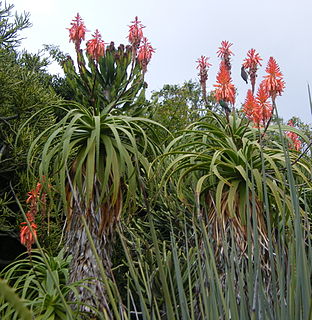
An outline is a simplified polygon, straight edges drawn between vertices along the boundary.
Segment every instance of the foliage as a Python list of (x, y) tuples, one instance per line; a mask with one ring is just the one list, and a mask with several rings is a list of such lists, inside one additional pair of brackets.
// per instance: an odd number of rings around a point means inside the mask
[(31, 26), (29, 19), (29, 13), (25, 13), (18, 15), (20, 14), (15, 13), (14, 19), (12, 22), (12, 14), (11, 12), (15, 5), (8, 5), (5, 3), (3, 7), (2, 0), (0, 3), (0, 48), (7, 48), (12, 49), (19, 45), (22, 39), (19, 36), (20, 31)]
[[(4, 301), (8, 301), (18, 313), (21, 319), (24, 320), (30, 320), (32, 319), (32, 315), (29, 310), (25, 307), (23, 302), (16, 294), (7, 284), (4, 280), (0, 280), (0, 296), (4, 298)], [(1, 319), (7, 319), (7, 314)]]
[[(153, 94), (149, 103), (145, 98), (146, 85), (144, 77), (154, 49), (143, 35), (143, 26), (136, 16), (130, 27), (129, 45), (116, 48), (113, 42), (106, 46), (97, 29), (87, 44), (87, 52), (79, 49), (87, 28), (78, 14), (71, 24), (70, 39), (76, 45), (77, 63), (54, 46), (45, 47), (64, 67), (65, 78), (48, 75), (46, 68), (49, 61), (40, 54), (18, 53), (14, 50), (19, 42), (18, 32), (29, 25), (27, 14), (10, 21), (11, 5), (0, 11), (0, 156), (2, 193), (0, 197), (1, 224), (17, 220), (8, 187), (23, 193), (40, 180), (40, 187), (28, 193), (31, 205), (22, 222), (21, 241), (29, 247), (34, 243), (39, 249), (11, 264), (0, 274), (6, 281), (0, 280), (0, 318), (17, 319), (22, 314), (42, 319), (171, 319), (312, 319), (312, 308), (311, 177), (311, 160), (306, 151), (302, 153), (291, 146), (289, 137), (299, 137), (307, 151), (310, 145), (311, 130), (298, 119), (293, 119), (296, 127), (281, 125), (277, 113), (275, 99), (284, 89), (282, 75), (275, 60), (271, 57), (267, 69), (268, 75), (255, 98), (254, 94), (257, 66), (261, 58), (251, 49), (241, 71), (247, 83), (248, 73), (253, 87), (243, 109), (249, 120), (234, 110), (235, 88), (231, 81), (231, 42), (223, 41), (218, 53), (222, 59), (215, 92), (206, 97), (208, 57), (199, 58), (200, 84), (189, 81), (180, 86), (167, 85)], [(42, 244), (51, 252), (58, 251), (62, 227), (64, 231), (66, 258), (62, 249), (57, 256), (43, 252)], [(221, 115), (217, 109), (217, 102), (224, 109)], [(22, 207), (13, 191), (21, 211)], [(276, 120), (271, 113), (276, 110)], [(113, 246), (117, 234), (117, 246)], [(40, 193), (41, 185), (46, 190)]]
[[(144, 75), (153, 49), (144, 37), (142, 45), (137, 47), (120, 45), (117, 50), (113, 43), (106, 47), (97, 30), (94, 35), (94, 39), (88, 41), (86, 54), (79, 48), (84, 36), (85, 28), (81, 18), (78, 14), (70, 29), (70, 38), (75, 44), (77, 59), (76, 67), (69, 55), (62, 62), (67, 81), (73, 92), (73, 101), (65, 101), (59, 102), (39, 111), (25, 122), (20, 132), (34, 119), (40, 119), (53, 110), (58, 109), (62, 111), (57, 114), (64, 116), (57, 122), (49, 126), (38, 135), (29, 148), (28, 159), (29, 168), (34, 175), (51, 179), (60, 193), (66, 217), (65, 245), (68, 251), (73, 256), (70, 281), (92, 277), (93, 281), (88, 284), (91, 290), (86, 290), (83, 286), (79, 288), (80, 299), (91, 306), (105, 311), (110, 315), (111, 311), (107, 301), (106, 289), (100, 281), (101, 270), (96, 263), (96, 256), (91, 249), (87, 236), (87, 232), (81, 223), (84, 217), (100, 256), (100, 260), (105, 264), (105, 272), (110, 275), (112, 245), (111, 236), (113, 236), (116, 223), (125, 215), (129, 216), (135, 212), (140, 189), (144, 184), (142, 176), (147, 175), (149, 164), (147, 156), (152, 157), (158, 148), (144, 131), (148, 129), (151, 133), (156, 122), (139, 116), (144, 113), (145, 89)], [(85, 257), (82, 262), (81, 256)]]
[(5, 5), (1, 11), (3, 15), (3, 19), (0, 24), (0, 33), (3, 37), (0, 49), (0, 164), (0, 181), (1, 189), (0, 193), (1, 203), (6, 203), (6, 205), (1, 207), (1, 228), (9, 229), (16, 229), (19, 220), (13, 215), (17, 208), (10, 200), (12, 197), (10, 188), (10, 184), (14, 187), (17, 193), (21, 193), (23, 197), (32, 183), (27, 177), (25, 173), (27, 165), (26, 160), (28, 147), (31, 141), (48, 125), (54, 122), (54, 117), (53, 112), (47, 113), (45, 117), (40, 123), (35, 118), (19, 137), (18, 144), (15, 144), (18, 128), (34, 113), (47, 105), (58, 100), (57, 96), (53, 92), (50, 88), (50, 78), (45, 69), (47, 61), (38, 54), (33, 55), (26, 52), (18, 53), (16, 50), (19, 43), (19, 32), (30, 25), (28, 21), (28, 15), (24, 14), (20, 16), (16, 15), (16, 21), (11, 23), (11, 15), (12, 5)]
[[(292, 117), (290, 120), (293, 122), (294, 126), (300, 130), (304, 135), (308, 137), (308, 141), (312, 141), (312, 125), (310, 124), (305, 123), (303, 120), (298, 117)], [(303, 151), (308, 145), (307, 142), (302, 139), (300, 139), (302, 143), (302, 147)]]
[[(241, 255), (235, 239), (235, 230), (230, 226), (227, 239), (223, 239), (221, 243), (223, 250), (222, 255), (216, 255), (214, 239), (208, 233), (205, 221), (195, 215), (191, 226), (185, 223), (185, 230), (189, 230), (190, 234), (186, 232), (178, 235), (172, 229), (170, 241), (166, 242), (156, 237), (156, 230), (153, 223), (154, 217), (150, 219), (150, 236), (152, 243), (149, 247), (142, 249), (141, 238), (136, 238), (131, 241), (127, 241), (122, 234), (123, 243), (127, 256), (127, 263), (129, 267), (129, 299), (127, 304), (131, 307), (127, 314), (133, 313), (145, 319), (301, 319), (311, 319), (311, 284), (309, 280), (312, 274), (310, 229), (311, 225), (306, 219), (310, 211), (301, 216), (299, 214), (299, 206), (295, 207), (296, 214), (291, 225), (287, 227), (294, 236), (285, 244), (285, 228), (282, 228), (278, 238), (273, 240), (272, 235), (277, 231), (268, 224), (268, 255), (266, 259), (266, 268), (261, 262), (261, 256), (257, 253), (261, 252), (260, 235), (255, 227), (257, 218), (255, 214), (258, 204), (253, 200), (249, 209), (249, 213), (252, 217), (252, 221), (247, 228), (247, 242), (245, 254)], [(295, 186), (291, 185), (291, 189), (296, 193)], [(290, 200), (295, 206), (295, 199)]]
[[(8, 282), (19, 296), (23, 299), (24, 303), (32, 312), (36, 319), (69, 319), (68, 314), (68, 308), (65, 307), (60, 294), (66, 298), (71, 291), (76, 292), (76, 288), (81, 283), (76, 283), (68, 284), (69, 275), (68, 268), (70, 257), (65, 259), (62, 251), (55, 257), (51, 257), (45, 254), (45, 259), (39, 252), (33, 251), (31, 256), (16, 261), (3, 270), (1, 274)], [(11, 304), (2, 300), (0, 310), (1, 319), (16, 319), (16, 311)], [(50, 270), (47, 268), (46, 263), (49, 264)], [(73, 312), (72, 317), (75, 316), (75, 312)], [(53, 274), (49, 273), (51, 269)]]
[[(248, 211), (251, 201), (256, 201), (257, 205), (256, 209), (259, 231), (263, 238), (262, 241), (267, 242), (266, 218), (263, 204), (265, 200), (264, 188), (267, 187), (267, 193), (270, 209), (270, 219), (275, 227), (280, 227), (281, 220), (285, 218), (287, 225), (293, 217), (293, 210), (287, 181), (282, 173), (286, 170), (286, 162), (284, 154), (283, 143), (266, 141), (262, 136), (262, 132), (250, 125), (248, 121), (240, 118), (234, 114), (229, 117), (229, 122), (222, 116), (209, 112), (206, 117), (193, 124), (178, 137), (169, 144), (164, 155), (159, 158), (164, 160), (166, 171), (163, 174), (163, 183), (172, 178), (175, 182), (179, 199), (189, 205), (201, 204), (200, 212), (211, 228), (214, 238), (220, 240), (227, 232), (228, 225), (233, 224), (236, 231), (235, 238), (243, 248), (246, 238), (246, 229), (248, 222)], [(311, 170), (311, 163), (307, 157), (297, 161), (299, 154), (293, 150), (288, 150), (289, 157), (293, 164), (293, 173), (297, 186), (304, 189), (311, 188), (310, 178)], [(283, 126), (282, 130), (296, 131), (304, 140), (309, 141), (302, 133), (289, 126)], [(268, 130), (272, 132), (279, 132), (278, 127), (271, 126)], [(281, 216), (281, 212), (286, 212), (286, 217)], [(161, 160), (160, 167), (165, 167)], [(298, 201), (304, 201), (301, 197)]]
[[(191, 122), (198, 120), (201, 114), (205, 112), (205, 104), (200, 95), (200, 87), (198, 83), (189, 81), (181, 85), (164, 85), (160, 91), (153, 92), (150, 101), (151, 104), (147, 112), (148, 117), (160, 123), (164, 126), (174, 135), (181, 130), (185, 129)], [(158, 134), (160, 142), (164, 142), (167, 138), (170, 139), (170, 136), (164, 132), (160, 132)]]

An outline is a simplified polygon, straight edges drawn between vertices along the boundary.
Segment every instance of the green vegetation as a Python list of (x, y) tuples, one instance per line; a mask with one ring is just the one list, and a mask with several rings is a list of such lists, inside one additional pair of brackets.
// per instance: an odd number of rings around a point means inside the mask
[(0, 185), (0, 214), (1, 230), (19, 233), (26, 252), (0, 271), (0, 318), (5, 320), (20, 319), (170, 319), (227, 319), (297, 319), (312, 320), (312, 256), (311, 217), (312, 193), (311, 128), (296, 117), (286, 125), (277, 115), (277, 101), (285, 86), (276, 61), (271, 57), (266, 71), (268, 75), (254, 97), (257, 62), (262, 59), (252, 50), (243, 65), (254, 82), (241, 111), (234, 107), (236, 90), (231, 82), (230, 42), (224, 41), (218, 51), (221, 61), (216, 90), (207, 95), (205, 87), (209, 65), (206, 57), (199, 58), (200, 82), (187, 81), (182, 85), (165, 85), (163, 89), (153, 93), (149, 102), (145, 97), (145, 74), (154, 50), (143, 35), (141, 22), (136, 17), (129, 29), (129, 46), (111, 44), (105, 47), (98, 30), (87, 43), (87, 51), (80, 49), (87, 28), (78, 14), (71, 24), (70, 37), (75, 46), (76, 62), (53, 46), (46, 49), (63, 66), (65, 78), (52, 76), (46, 70), (48, 60), (40, 55), (18, 52), (19, 32), (30, 26), (28, 15), (11, 17), (12, 5), (0, 9)]

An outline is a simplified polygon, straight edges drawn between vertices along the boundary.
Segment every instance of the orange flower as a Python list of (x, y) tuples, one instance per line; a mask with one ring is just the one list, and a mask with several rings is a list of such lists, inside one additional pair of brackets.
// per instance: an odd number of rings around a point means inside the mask
[(86, 50), (89, 55), (95, 60), (98, 61), (100, 57), (104, 56), (105, 50), (105, 44), (101, 37), (100, 33), (99, 33), (98, 29), (96, 29), (95, 34), (92, 35), (93, 39), (89, 40), (87, 43), (87, 48)]
[(231, 78), (226, 66), (224, 62), (222, 62), (220, 66), (220, 69), (217, 75), (217, 84), (213, 86), (216, 87), (215, 94), (216, 99), (219, 103), (221, 100), (232, 103), (234, 106), (235, 100), (235, 94), (236, 90), (234, 86), (231, 82)]
[(283, 76), (278, 65), (273, 57), (270, 57), (266, 69), (266, 73), (267, 71), (268, 75), (264, 76), (264, 84), (266, 89), (269, 93), (273, 101), (274, 101), (277, 95), (281, 95), (285, 87), (285, 83), (283, 80)]
[(263, 122), (263, 125), (271, 118), (273, 109), (271, 104), (268, 100), (270, 96), (265, 87), (264, 82), (262, 82), (259, 87), (256, 98), (257, 103), (259, 106), (258, 115), (259, 123)]
[(143, 37), (142, 42), (142, 44), (139, 49), (138, 54), (138, 60), (142, 68), (144, 73), (147, 71), (147, 66), (151, 59), (152, 55), (155, 51), (155, 50), (148, 41), (146, 37)]
[(200, 83), (204, 97), (206, 97), (206, 82), (208, 78), (208, 70), (211, 65), (208, 61), (209, 58), (204, 56), (202, 56), (196, 61), (198, 64), (197, 69), (199, 69)]
[(229, 49), (233, 44), (228, 41), (222, 41), (221, 44), (221, 46), (217, 52), (219, 58), (220, 57), (224, 60), (226, 58), (232, 55), (234, 55), (232, 51)]
[[(37, 236), (37, 226), (35, 223), (35, 217), (38, 211), (38, 203), (40, 196), (40, 195), (42, 188), (42, 183), (38, 182), (35, 189), (31, 190), (28, 194), (28, 198), (27, 198), (26, 202), (30, 207), (27, 213), (26, 214), (26, 218), (31, 227), (30, 229), (27, 223), (28, 222), (22, 222), (20, 225), (21, 229), (20, 230), (20, 242), (27, 247), (27, 249), (30, 253), (32, 244), (34, 244), (35, 240)], [(46, 198), (45, 200), (46, 193), (44, 191), (41, 195), (41, 201), (42, 199), (44, 206), (45, 204)], [(33, 234), (31, 231), (32, 228)]]
[(221, 44), (221, 46), (217, 52), (218, 56), (219, 57), (221, 58), (223, 63), (225, 64), (226, 68), (230, 74), (231, 69), (231, 65), (230, 58), (231, 55), (234, 55), (230, 48), (233, 44), (228, 41), (222, 41)]
[(134, 21), (131, 21), (132, 25), (130, 26), (129, 27), (129, 33), (128, 38), (130, 43), (133, 47), (135, 51), (140, 45), (140, 43), (143, 37), (143, 33), (142, 29), (146, 26), (142, 26), (141, 21), (139, 21), (137, 16), (136, 16)]
[(260, 60), (261, 62), (262, 58), (258, 55), (260, 54), (256, 53), (255, 49), (250, 49), (247, 54), (247, 58), (244, 60), (243, 65), (245, 69), (248, 69), (248, 72), (249, 74), (252, 87), (252, 91), (254, 94), (255, 85), (257, 74), (256, 75), (257, 71), (258, 65), (261, 66)]
[(20, 238), (20, 243), (26, 246), (28, 251), (32, 250), (31, 249), (31, 247), (35, 242), (36, 237), (37, 239), (37, 225), (34, 223), (30, 223), (31, 229), (29, 227), (27, 224), (27, 222), (23, 222), (21, 223)]
[(79, 50), (80, 48), (81, 41), (85, 39), (86, 28), (82, 19), (79, 14), (78, 12), (77, 15), (71, 22), (72, 27), (70, 28), (68, 28), (70, 41), (74, 42), (76, 47), (76, 50)]
[(245, 69), (248, 69), (257, 68), (258, 64), (260, 67), (261, 65), (260, 61), (263, 60), (258, 53), (256, 53), (255, 49), (251, 48), (247, 53), (247, 58), (245, 59), (243, 64)]
[(36, 188), (37, 189), (31, 190), (32, 191), (28, 192), (28, 196), (29, 196), (26, 201), (26, 203), (32, 202), (31, 203), (34, 201), (36, 202), (39, 196), (40, 191), (42, 187), (41, 183), (38, 182)]
[[(301, 147), (301, 141), (299, 140), (299, 136), (295, 133), (290, 131), (285, 134), (292, 140), (292, 146), (296, 151), (300, 151)], [(290, 126), (294, 127), (293, 121), (291, 120), (289, 120), (287, 124)]]
[(247, 95), (245, 102), (243, 106), (243, 110), (246, 115), (249, 119), (255, 123), (256, 127), (260, 127), (261, 123), (264, 125), (270, 118), (272, 114), (273, 109), (271, 105), (268, 101), (269, 95), (265, 89), (263, 83), (261, 83), (258, 90), (256, 98), (253, 94), (252, 90), (248, 90)]
[(257, 108), (259, 107), (257, 102), (251, 90), (248, 90), (244, 105), (242, 110), (246, 115), (249, 120), (253, 121), (254, 117), (254, 113)]

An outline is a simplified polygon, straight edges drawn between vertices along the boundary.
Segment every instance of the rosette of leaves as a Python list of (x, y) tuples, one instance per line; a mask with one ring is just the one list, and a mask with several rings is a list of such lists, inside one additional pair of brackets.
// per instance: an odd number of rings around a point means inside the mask
[[(82, 283), (76, 283), (68, 284), (69, 276), (69, 265), (70, 257), (65, 258), (63, 249), (56, 257), (52, 257), (45, 253), (43, 257), (38, 251), (33, 250), (31, 259), (28, 257), (21, 258), (8, 266), (1, 272), (1, 278), (5, 279), (22, 301), (24, 306), (28, 308), (37, 319), (80, 319), (79, 312), (72, 310), (69, 306), (68, 296), (70, 292), (77, 293), (76, 288)], [(0, 296), (0, 313), (1, 319), (19, 319), (18, 312), (20, 311), (11, 301)]]
[[(279, 139), (279, 126), (271, 126), (262, 140), (262, 132), (247, 121), (234, 114), (229, 117), (229, 121), (224, 117), (213, 112), (209, 112), (207, 116), (192, 125), (169, 144), (164, 155), (159, 158), (160, 166), (166, 168), (162, 176), (162, 183), (171, 189), (174, 184), (179, 199), (192, 208), (197, 208), (197, 214), (205, 219), (217, 243), (221, 243), (222, 236), (228, 234), (228, 227), (232, 226), (235, 231), (235, 238), (243, 248), (247, 237), (247, 224), (253, 224), (254, 218), (260, 235), (265, 244), (267, 240), (267, 211), (271, 223), (277, 228), (284, 218), (288, 224), (293, 216), (293, 206), (287, 180), (286, 169), (287, 161), (292, 162), (292, 171), (298, 188), (311, 188), (310, 176), (311, 172), (311, 162), (308, 157), (300, 157), (300, 152), (286, 148), (288, 143)], [(282, 125), (281, 129), (287, 131), (295, 131), (304, 141), (308, 139), (297, 129)], [(285, 211), (287, 216), (282, 216)]]

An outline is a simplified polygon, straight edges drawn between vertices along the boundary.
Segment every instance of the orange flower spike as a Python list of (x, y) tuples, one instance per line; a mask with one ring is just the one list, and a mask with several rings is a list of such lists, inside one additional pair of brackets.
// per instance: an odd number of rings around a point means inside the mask
[(244, 105), (243, 106), (243, 111), (246, 115), (248, 119), (253, 121), (253, 116), (256, 108), (257, 109), (259, 107), (255, 98), (251, 90), (248, 90)]
[(221, 44), (221, 46), (217, 52), (218, 56), (219, 57), (224, 60), (226, 58), (232, 56), (230, 55), (234, 55), (230, 48), (233, 44), (228, 41), (222, 41)]
[(101, 35), (98, 30), (99, 29), (96, 29), (95, 34), (92, 35), (93, 38), (87, 42), (87, 46), (86, 50), (89, 55), (95, 60), (98, 61), (100, 57), (103, 57), (105, 53), (105, 44), (101, 37)]
[(75, 43), (76, 50), (80, 50), (80, 47), (81, 41), (85, 39), (86, 28), (82, 19), (79, 14), (78, 12), (77, 15), (71, 22), (72, 27), (67, 29), (69, 30), (69, 35), (70, 41), (71, 41)]
[(233, 55), (234, 55), (230, 48), (233, 44), (228, 41), (222, 41), (221, 44), (221, 46), (217, 52), (218, 57), (220, 57), (224, 63), (229, 73), (231, 72), (231, 67), (230, 56)]
[[(290, 131), (285, 134), (292, 140), (292, 142), (293, 147), (296, 151), (300, 151), (301, 147), (301, 141), (299, 140), (299, 136), (295, 133)], [(289, 120), (287, 124), (290, 126), (294, 127), (293, 121), (291, 120)]]
[(258, 65), (261, 66), (261, 63), (262, 59), (258, 53), (256, 53), (255, 49), (250, 49), (247, 53), (247, 58), (244, 60), (243, 65), (244, 68), (247, 69), (250, 77), (250, 81), (252, 86), (252, 91), (254, 94), (255, 85), (257, 74)]
[(131, 45), (133, 46), (135, 52), (139, 47), (143, 37), (143, 33), (142, 29), (145, 28), (138, 19), (138, 17), (136, 16), (134, 21), (131, 21), (132, 25), (129, 26), (129, 33), (128, 38)]
[(273, 109), (271, 104), (268, 100), (270, 96), (268, 92), (265, 87), (265, 83), (263, 82), (262, 81), (257, 92), (256, 99), (257, 102), (259, 106), (259, 110), (260, 114), (259, 113), (260, 119), (264, 126), (266, 122), (271, 118)]
[(247, 53), (247, 57), (244, 61), (243, 64), (245, 69), (257, 68), (259, 66), (257, 65), (261, 66), (260, 60), (261, 62), (263, 60), (258, 53), (256, 53), (255, 49), (251, 48)]
[(151, 59), (152, 55), (155, 51), (155, 50), (148, 41), (149, 40), (145, 37), (143, 37), (142, 42), (142, 44), (139, 49), (137, 58), (143, 70), (143, 72), (144, 74), (147, 70), (147, 66)]
[(219, 102), (221, 100), (232, 103), (234, 106), (235, 100), (235, 94), (236, 90), (234, 86), (231, 82), (231, 78), (226, 66), (224, 62), (222, 62), (220, 66), (220, 69), (217, 75), (217, 84), (213, 86), (216, 87), (215, 94), (216, 100)]
[(270, 57), (266, 68), (266, 73), (267, 71), (268, 75), (264, 76), (264, 82), (266, 89), (269, 93), (273, 101), (274, 101), (277, 95), (281, 95), (285, 87), (285, 83), (283, 80), (283, 76), (278, 65), (273, 57)]
[(35, 243), (35, 239), (37, 238), (37, 226), (35, 223), (31, 223), (31, 229), (28, 226), (26, 222), (22, 222), (24, 223), (21, 223), (20, 237), (20, 242), (27, 247), (28, 252), (29, 251), (31, 250), (31, 246)]

